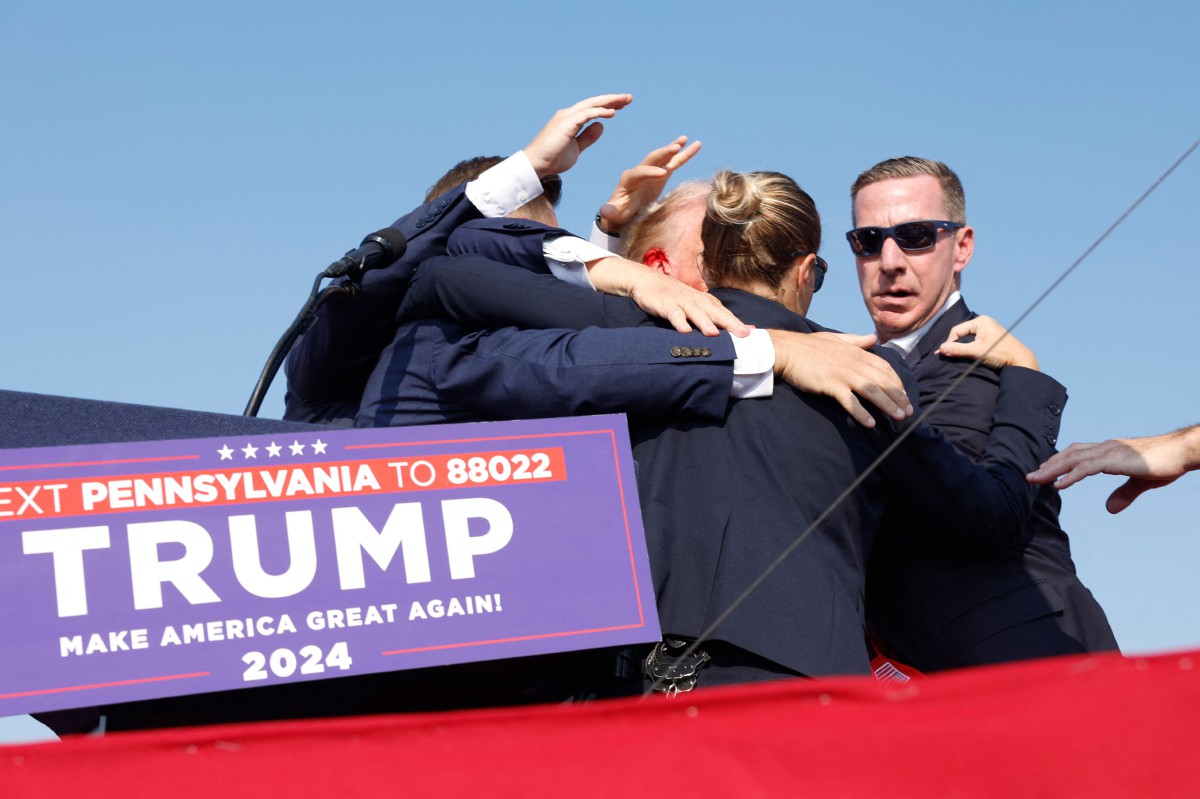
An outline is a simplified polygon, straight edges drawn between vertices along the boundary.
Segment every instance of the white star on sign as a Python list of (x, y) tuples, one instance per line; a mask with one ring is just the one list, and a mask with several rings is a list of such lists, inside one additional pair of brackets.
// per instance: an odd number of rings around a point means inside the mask
[(325, 454), (327, 444), (318, 439), (317, 441), (313, 443), (312, 447), (315, 454)]
[(272, 458), (279, 457), (282, 447), (278, 445), (273, 441), (266, 449), (268, 453), (268, 456)]
[(289, 447), (291, 451), (292, 455), (297, 456), (303, 453), (304, 449), (304, 445), (295, 440)]
[(257, 448), (248, 443), (242, 450), (246, 459), (256, 458)]
[(217, 451), (220, 455), (220, 460), (232, 460), (232, 456), (233, 450), (227, 446), (227, 444)]

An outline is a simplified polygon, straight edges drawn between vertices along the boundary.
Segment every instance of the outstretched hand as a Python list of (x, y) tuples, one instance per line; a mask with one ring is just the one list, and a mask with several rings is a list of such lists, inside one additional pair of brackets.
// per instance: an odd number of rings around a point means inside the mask
[(799, 391), (832, 397), (857, 421), (865, 427), (873, 428), (877, 422), (861, 402), (860, 397), (878, 408), (891, 418), (900, 421), (913, 414), (913, 408), (899, 376), (887, 361), (867, 350), (876, 343), (876, 337), (829, 333), (803, 333), (769, 330), (776, 354), (775, 374)]
[(597, 120), (613, 117), (618, 110), (628, 105), (632, 100), (632, 94), (609, 94), (589, 98), (557, 112), (524, 150), (539, 179), (567, 171), (577, 162), (579, 155), (603, 134), (603, 124)]
[(613, 193), (599, 211), (608, 231), (614, 236), (643, 209), (659, 197), (673, 173), (689, 161), (701, 148), (701, 142), (695, 141), (688, 145), (688, 136), (680, 136), (667, 145), (653, 150), (637, 165), (623, 172)]
[(1032, 483), (1043, 484), (1053, 481), (1056, 488), (1065, 489), (1088, 476), (1101, 473), (1126, 476), (1130, 478), (1109, 496), (1105, 509), (1114, 514), (1123, 510), (1145, 491), (1171, 484), (1188, 470), (1200, 467), (1200, 426), (1158, 436), (1112, 440), (1088, 444), (1076, 443), (1050, 458), (1026, 478)]
[[(985, 316), (978, 316), (954, 327), (945, 342), (939, 348), (940, 354), (949, 357), (975, 359), (979, 358), (984, 365), (998, 369), (1008, 366), (1020, 366), (1036, 370), (1040, 367), (1032, 351), (992, 318)], [(974, 334), (974, 341), (962, 342), (958, 339)]]

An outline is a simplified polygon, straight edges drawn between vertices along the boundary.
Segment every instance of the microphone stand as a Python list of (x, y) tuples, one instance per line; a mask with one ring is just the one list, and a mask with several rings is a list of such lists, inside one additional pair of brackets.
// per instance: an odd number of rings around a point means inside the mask
[(320, 289), (321, 282), (326, 278), (338, 276), (331, 267), (318, 275), (313, 284), (309, 297), (295, 318), (275, 345), (256, 383), (243, 415), (249, 417), (255, 417), (274, 378), (295, 341), (317, 318), (315, 310), (331, 296), (344, 293), (354, 296), (360, 289), (357, 279), (361, 279), (361, 271), (351, 271), (351, 279), (344, 283), (328, 285), (324, 290)]

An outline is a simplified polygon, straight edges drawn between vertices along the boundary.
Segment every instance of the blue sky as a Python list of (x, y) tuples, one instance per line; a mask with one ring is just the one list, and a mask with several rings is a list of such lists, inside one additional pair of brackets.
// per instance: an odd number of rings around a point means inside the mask
[[(849, 226), (848, 186), (859, 171), (884, 158), (911, 153), (944, 160), (963, 178), (978, 245), (962, 287), (973, 308), (1010, 323), (1200, 135), (1200, 4), (1182, 1), (1154, 3), (1012, 2), (975, 7), (953, 2), (594, 4), (461, 2), (452, 5), (376, 2), (75, 2), (7, 0), (0, 5), (0, 252), (8, 298), (1, 319), (3, 388), (240, 414), (268, 353), (303, 301), (314, 275), (369, 233), (410, 209), (446, 167), (469, 154), (509, 154), (523, 146), (555, 110), (592, 94), (628, 90), (636, 98), (566, 177), (561, 222), (583, 232), (621, 170), (681, 133), (703, 140), (704, 148), (680, 177), (706, 177), (718, 168), (779, 170), (801, 182), (822, 209), (830, 274), (810, 313), (821, 324), (864, 333), (868, 328), (843, 233)], [(1071, 393), (1061, 441), (1158, 433), (1200, 420), (1194, 308), (1200, 288), (1194, 236), (1200, 200), (1200, 158), (1192, 156), (1016, 332)], [(1200, 647), (1200, 528), (1195, 474), (1111, 517), (1102, 508), (1117, 479), (1098, 476), (1064, 493), (1064, 518), (1081, 576), (1103, 604), (1127, 653)], [(282, 411), (282, 377), (260, 414), (277, 417)]]

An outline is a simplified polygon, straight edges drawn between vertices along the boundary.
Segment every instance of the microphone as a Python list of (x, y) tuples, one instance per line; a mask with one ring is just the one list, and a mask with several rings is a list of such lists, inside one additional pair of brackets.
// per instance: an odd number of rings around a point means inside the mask
[(349, 276), (351, 280), (358, 280), (367, 269), (389, 267), (403, 256), (407, 246), (407, 239), (398, 229), (389, 227), (366, 236), (359, 247), (346, 253), (344, 257), (330, 265), (323, 273), (325, 277), (334, 277)]

